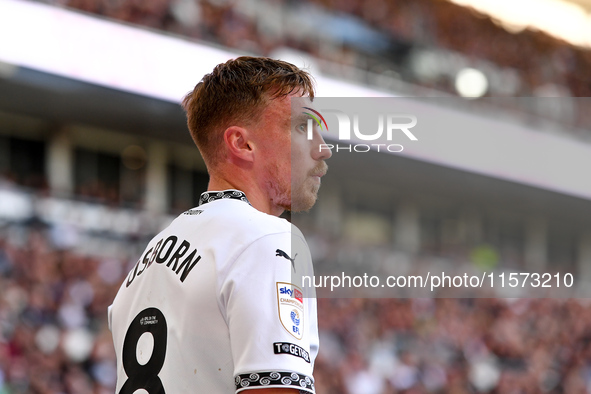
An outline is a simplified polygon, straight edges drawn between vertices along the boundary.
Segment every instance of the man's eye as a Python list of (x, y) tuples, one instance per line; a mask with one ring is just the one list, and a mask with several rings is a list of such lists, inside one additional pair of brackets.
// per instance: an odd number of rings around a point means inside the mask
[(307, 131), (307, 124), (305, 123), (301, 123), (303, 124), (298, 125), (297, 130), (305, 132)]

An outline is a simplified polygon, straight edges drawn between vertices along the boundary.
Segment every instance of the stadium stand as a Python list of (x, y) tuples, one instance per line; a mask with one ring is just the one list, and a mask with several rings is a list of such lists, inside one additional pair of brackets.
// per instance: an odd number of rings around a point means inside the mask
[[(92, 0), (68, 0), (50, 3), (142, 27), (164, 31), (180, 36), (258, 55), (270, 55), (285, 47), (306, 53), (313, 57), (324, 73), (373, 87), (388, 87), (402, 95), (414, 96), (458, 94), (457, 79), (463, 69), (475, 69), (486, 78), (486, 86), (480, 94), (495, 98), (499, 107), (563, 122), (579, 128), (591, 125), (589, 103), (585, 100), (567, 100), (566, 97), (590, 97), (591, 61), (588, 49), (578, 47), (539, 31), (528, 29), (516, 32), (509, 32), (495, 20), (474, 10), (441, 0), (422, 0), (413, 2), (373, 0), (332, 1), (322, 0), (297, 1), (153, 0), (148, 2)], [(564, 97), (561, 108), (539, 109), (526, 106), (516, 108), (504, 101), (503, 97), (528, 97)]]
[[(91, 0), (67, 0), (58, 2), (48, 2), (138, 25), (163, 30), (241, 50), (268, 56), (277, 47), (287, 46), (309, 52), (317, 58), (375, 72), (385, 72), (416, 84), (454, 93), (453, 75), (449, 71), (452, 62), (477, 65), (488, 63), (493, 81), (492, 95), (524, 96), (541, 95), (589, 97), (589, 72), (591, 59), (588, 50), (575, 47), (541, 32), (527, 29), (516, 33), (510, 33), (490, 18), (473, 10), (446, 1), (424, 0), (411, 2), (375, 0), (369, 1), (356, 0), (264, 1), (233, 1), (217, 0), (187, 1), (153, 0), (148, 2)], [(432, 69), (421, 73), (412, 67), (414, 58), (425, 52), (441, 60), (431, 65)], [(353, 29), (353, 33), (346, 35), (343, 26)], [(327, 24), (323, 30), (321, 24), (314, 26), (314, 22)]]

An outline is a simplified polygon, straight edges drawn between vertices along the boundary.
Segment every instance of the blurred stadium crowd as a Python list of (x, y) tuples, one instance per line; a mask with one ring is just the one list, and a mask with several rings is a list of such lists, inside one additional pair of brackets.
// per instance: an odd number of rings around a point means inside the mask
[[(113, 393), (116, 376), (114, 351), (105, 313), (121, 281), (121, 262), (84, 256), (59, 248), (52, 244), (44, 229), (37, 226), (3, 226), (0, 244), (0, 285), (2, 292), (0, 303), (0, 393)], [(14, 243), (13, 238), (20, 240)]]
[(588, 303), (575, 300), (441, 299), (319, 299), (322, 350), (316, 367), (317, 391), (321, 393), (381, 394), (388, 393), (589, 393), (590, 324)]
[[(473, 10), (442, 0), (388, 1), (384, 0), (317, 0), (295, 1), (174, 0), (124, 1), (102, 0), (42, 0), (48, 3), (68, 7), (130, 23), (219, 44), (223, 46), (262, 55), (269, 55), (275, 48), (288, 47), (307, 52), (318, 58), (379, 74), (392, 75), (414, 84), (454, 93), (454, 78), (458, 70), (447, 70), (452, 64), (468, 66), (490, 66), (487, 75), (491, 81), (490, 93), (495, 96), (522, 96), (591, 97), (591, 55), (588, 50), (575, 47), (541, 32), (528, 29), (512, 33), (503, 28), (501, 24)], [(428, 62), (430, 69), (419, 71), (414, 56), (417, 50), (431, 52), (431, 62), (421, 57), (422, 69)], [(446, 52), (445, 56), (437, 57), (442, 51)]]
[[(591, 383), (591, 304), (587, 300), (529, 299), (340, 299), (319, 298), (321, 350), (316, 366), (317, 393), (326, 394), (449, 393), (588, 393)], [(0, 393), (71, 394), (100, 394), (113, 393), (116, 373), (114, 355), (106, 311), (133, 260), (130, 253), (114, 257), (95, 253), (91, 255), (66, 247), (68, 234), (39, 220), (17, 223), (3, 222), (0, 233)], [(127, 244), (138, 246), (146, 241), (130, 238)], [(310, 241), (315, 243), (316, 234), (307, 234)]]

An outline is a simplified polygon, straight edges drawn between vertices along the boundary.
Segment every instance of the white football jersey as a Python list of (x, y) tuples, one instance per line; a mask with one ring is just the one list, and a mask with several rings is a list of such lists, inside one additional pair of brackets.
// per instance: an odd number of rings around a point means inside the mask
[(123, 283), (109, 311), (109, 322), (117, 357), (117, 394), (131, 394), (140, 388), (151, 394), (164, 393), (173, 394), (190, 393), (227, 394), (265, 387), (295, 388), (307, 393), (314, 393), (313, 368), (318, 349), (316, 300), (303, 292), (297, 277), (312, 274), (311, 256), (301, 232), (287, 221), (261, 212), (252, 207), (242, 192), (235, 190), (203, 193), (199, 206), (183, 213), (149, 243), (142, 255)]

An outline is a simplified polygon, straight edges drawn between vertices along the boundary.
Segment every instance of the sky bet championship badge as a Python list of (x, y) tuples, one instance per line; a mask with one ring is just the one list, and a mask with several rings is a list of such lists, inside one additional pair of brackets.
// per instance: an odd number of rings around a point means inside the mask
[(276, 282), (277, 289), (278, 309), (280, 320), (285, 329), (297, 339), (301, 339), (303, 335), (304, 323), (304, 311), (303, 294), (300, 288), (292, 284), (283, 282)]

